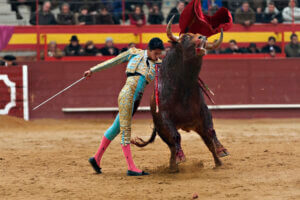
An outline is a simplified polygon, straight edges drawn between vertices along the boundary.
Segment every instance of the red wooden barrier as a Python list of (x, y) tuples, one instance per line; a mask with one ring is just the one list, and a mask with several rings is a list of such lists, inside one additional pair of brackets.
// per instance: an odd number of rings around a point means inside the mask
[(29, 120), (28, 99), (28, 83), (27, 66), (14, 66), (10, 67), (0, 67), (0, 115), (10, 115), (24, 118), (25, 120)]
[[(299, 59), (274, 58), (276, 59), (254, 59), (248, 60), (242, 59), (204, 60), (201, 77), (216, 94), (214, 98), (217, 105), (251, 105), (283, 105), (300, 105), (300, 72)], [(77, 117), (102, 117), (113, 116), (116, 112), (73, 113), (71, 114), (63, 113), (61, 108), (113, 107), (117, 107), (117, 97), (125, 81), (125, 65), (120, 65), (113, 68), (96, 73), (89, 79), (85, 80), (35, 111), (30, 111), (31, 118), (54, 118)], [(69, 61), (51, 62), (41, 61), (25, 63), (29, 65), (30, 107), (31, 109), (51, 96), (81, 77), (84, 71), (97, 63), (94, 61)], [(278, 110), (273, 108), (269, 109), (225, 109), (213, 111), (215, 117), (235, 117), (239, 118), (250, 117), (300, 117), (300, 109), (290, 107)], [(145, 91), (141, 106), (148, 106), (150, 97), (153, 91), (153, 82)], [(150, 117), (149, 112), (146, 116)]]

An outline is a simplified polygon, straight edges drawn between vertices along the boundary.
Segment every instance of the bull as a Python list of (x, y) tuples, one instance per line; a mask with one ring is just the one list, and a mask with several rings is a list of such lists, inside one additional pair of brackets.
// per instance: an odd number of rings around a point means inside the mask
[[(178, 164), (186, 160), (185, 156), (181, 147), (181, 137), (178, 131), (180, 129), (188, 132), (192, 130), (198, 133), (201, 137), (213, 156), (214, 160), (216, 166), (221, 166), (223, 162), (218, 158), (228, 155), (228, 152), (219, 141), (213, 126), (212, 116), (204, 100), (203, 89), (199, 84), (198, 79), (201, 68), (203, 56), (206, 54), (206, 50), (210, 50), (218, 48), (221, 44), (223, 39), (223, 30), (219, 39), (213, 43), (209, 43), (204, 35), (188, 33), (183, 34), (178, 37), (174, 36), (171, 31), (172, 17), (167, 26), (167, 35), (171, 43), (171, 47), (163, 61), (158, 74), (159, 78), (158, 86), (159, 100), (158, 106), (154, 95), (152, 96), (150, 104), (154, 126), (151, 138), (147, 142), (138, 137), (131, 142), (137, 146), (143, 147), (154, 141), (157, 133), (161, 138), (169, 147), (171, 153), (170, 162), (170, 169), (173, 171), (178, 171)], [(159, 112), (156, 111), (158, 107)]]

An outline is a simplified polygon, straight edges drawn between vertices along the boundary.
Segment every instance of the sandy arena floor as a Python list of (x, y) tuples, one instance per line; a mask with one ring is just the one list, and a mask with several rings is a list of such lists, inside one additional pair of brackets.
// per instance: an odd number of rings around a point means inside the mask
[[(198, 199), (277, 199), (281, 200), (294, 199), (300, 199), (300, 119), (268, 119), (246, 120), (215, 120), (215, 127), (220, 140), (230, 150), (231, 155), (222, 159), (224, 166), (214, 170), (213, 158), (198, 135), (192, 132), (188, 133), (182, 133), (182, 145), (188, 161), (180, 165), (180, 173), (174, 174), (167, 173), (170, 151), (158, 136), (155, 142), (142, 149), (136, 147), (132, 147), (134, 159), (138, 167), (150, 172), (151, 176), (143, 177), (126, 177), (126, 164), (121, 150), (119, 137), (114, 140), (104, 156), (102, 163), (103, 174), (99, 175), (95, 174), (87, 161), (97, 149), (104, 131), (110, 124), (112, 120), (41, 120), (26, 122), (15, 118), (1, 116), (0, 121), (0, 199), (133, 199), (192, 199), (194, 193), (198, 194)], [(151, 133), (151, 120), (134, 120), (133, 133), (147, 139)]]

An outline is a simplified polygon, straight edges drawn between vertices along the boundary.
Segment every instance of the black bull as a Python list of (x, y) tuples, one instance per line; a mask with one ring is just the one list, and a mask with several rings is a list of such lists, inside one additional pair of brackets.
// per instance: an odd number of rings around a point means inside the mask
[(132, 143), (140, 147), (146, 146), (149, 143), (153, 142), (157, 133), (169, 147), (171, 152), (170, 165), (170, 170), (178, 171), (178, 163), (185, 161), (185, 157), (181, 147), (181, 137), (178, 131), (180, 129), (187, 131), (193, 130), (199, 134), (212, 154), (216, 167), (222, 164), (219, 157), (228, 155), (227, 151), (218, 140), (213, 125), (212, 117), (205, 102), (202, 89), (198, 82), (198, 78), (201, 68), (202, 58), (205, 53), (205, 49), (218, 47), (221, 43), (222, 35), (219, 40), (219, 44), (209, 44), (204, 37), (198, 34), (185, 34), (179, 38), (172, 36), (169, 31), (168, 35), (172, 42), (171, 48), (164, 59), (159, 72), (159, 83), (158, 87), (159, 97), (159, 112), (156, 112), (156, 107), (155, 94), (151, 99), (151, 111), (154, 123), (155, 124), (151, 138), (146, 142), (139, 138), (132, 140)]

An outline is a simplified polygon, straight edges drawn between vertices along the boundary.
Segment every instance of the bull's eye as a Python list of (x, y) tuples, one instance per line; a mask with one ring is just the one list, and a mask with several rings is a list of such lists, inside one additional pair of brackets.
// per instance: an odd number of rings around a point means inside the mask
[(204, 36), (199, 36), (198, 39), (202, 39), (203, 37)]

